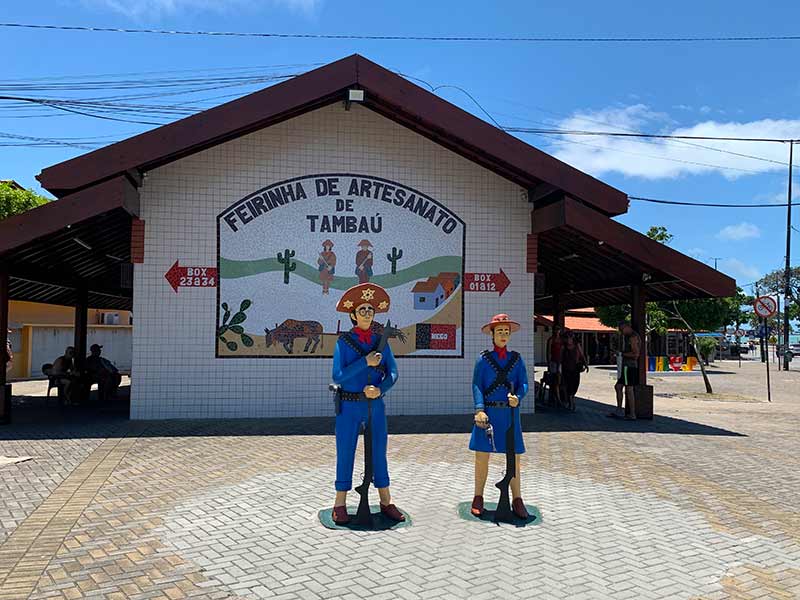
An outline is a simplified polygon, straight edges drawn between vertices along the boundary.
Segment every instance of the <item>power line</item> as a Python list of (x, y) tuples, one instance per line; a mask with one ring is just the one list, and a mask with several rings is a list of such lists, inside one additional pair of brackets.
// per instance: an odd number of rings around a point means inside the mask
[[(570, 143), (600, 149), (640, 156), (653, 159), (700, 166), (708, 168), (741, 172), (762, 175), (763, 171), (714, 164), (662, 156), (655, 156), (612, 147), (598, 146), (575, 140), (562, 139), (559, 143)], [(499, 129), (511, 133), (530, 133), (534, 135), (544, 136), (549, 135), (538, 131), (555, 131), (553, 130), (536, 130), (528, 128), (519, 128), (502, 126), (478, 101), (474, 96), (464, 89), (455, 85), (441, 85), (435, 87), (425, 80), (399, 73), (403, 76), (425, 84), (433, 93), (440, 89), (446, 88), (455, 89), (466, 95)], [(747, 158), (769, 162), (785, 166), (783, 162), (756, 156), (744, 154), (676, 139), (667, 141), (689, 145)], [(642, 143), (647, 143), (649, 137), (664, 137), (662, 136), (651, 136), (637, 132), (633, 132), (637, 138), (645, 138), (633, 140)]]
[[(695, 202), (680, 201), (668, 200), (634, 196), (627, 196), (631, 200), (668, 205), (704, 207), (727, 208), (766, 208), (787, 207), (788, 203), (747, 203), (743, 204), (727, 203)], [(792, 202), (792, 206), (799, 206), (800, 202)]]
[(706, 136), (684, 135), (665, 134), (635, 133), (604, 131), (549, 129), (526, 128), (518, 127), (504, 127), (503, 129), (508, 132), (525, 133), (532, 133), (546, 135), (576, 135), (597, 136), (643, 138), (685, 140), (705, 140), (750, 142), (799, 143), (800, 139), (796, 138), (755, 138), (724, 136)]
[[(707, 145), (695, 143), (684, 140), (666, 140), (666, 143), (671, 143), (676, 145), (687, 146), (735, 156), (779, 165), (785, 167), (787, 162), (755, 155), (743, 153)], [(580, 116), (571, 116), (538, 107), (533, 108), (566, 118), (596, 123), (605, 126), (611, 125), (619, 129), (622, 129), (632, 133), (641, 133), (641, 132), (625, 127), (595, 120)], [(528, 119), (506, 113), (495, 113), (501, 116), (505, 116), (543, 125), (551, 125), (549, 123), (532, 119)], [(652, 145), (656, 144), (656, 141), (645, 138), (643, 139), (633, 139), (634, 142)], [(507, 131), (511, 128), (503, 128)], [(540, 135), (551, 135), (549, 134), (537, 134)]]
[[(575, 144), (603, 150), (627, 154), (651, 159), (668, 161), (683, 164), (687, 164), (725, 171), (734, 171), (752, 174), (764, 174), (763, 171), (738, 167), (726, 166), (715, 164), (654, 155), (617, 148), (598, 145), (580, 141), (565, 139), (549, 143), (554, 144)], [(543, 134), (533, 134), (537, 136)]]
[(0, 23), (0, 27), (11, 28), (38, 29), (70, 31), (119, 33), (195, 36), (309, 39), (368, 40), (391, 41), (432, 41), (455, 42), (515, 42), (538, 43), (668, 43), (794, 41), (800, 40), (800, 35), (722, 36), (672, 36), (659, 37), (655, 36), (641, 37), (614, 36), (594, 37), (570, 36), (443, 36), (368, 34), (330, 34), (216, 31), (147, 29), (143, 28), (120, 28), (19, 23)]

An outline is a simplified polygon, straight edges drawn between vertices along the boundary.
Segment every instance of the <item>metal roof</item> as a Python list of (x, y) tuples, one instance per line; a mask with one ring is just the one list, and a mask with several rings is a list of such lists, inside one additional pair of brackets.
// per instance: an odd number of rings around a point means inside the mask
[(545, 275), (545, 292), (535, 298), (536, 313), (553, 314), (556, 296), (563, 309), (631, 303), (631, 285), (645, 284), (648, 301), (733, 296), (737, 289), (733, 279), (714, 269), (607, 217), (565, 195), (560, 201), (532, 211), (532, 231), (538, 235), (538, 272)]
[(123, 286), (130, 264), (131, 234), (131, 220), (137, 209), (135, 192), (127, 181), (121, 179), (110, 181), (0, 221), (0, 260), (9, 273), (9, 299), (75, 306), (79, 285), (88, 288), (90, 306), (97, 308), (132, 309), (132, 290)]

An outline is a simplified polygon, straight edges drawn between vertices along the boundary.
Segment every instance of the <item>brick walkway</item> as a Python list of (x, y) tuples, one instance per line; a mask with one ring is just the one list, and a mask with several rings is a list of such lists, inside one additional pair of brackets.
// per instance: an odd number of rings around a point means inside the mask
[[(706, 398), (699, 376), (682, 374), (655, 376), (656, 421), (629, 423), (604, 418), (611, 400), (609, 371), (594, 368), (585, 380), (577, 414), (544, 414), (525, 416), (527, 455), (522, 467), (524, 499), (542, 510), (543, 524), (523, 529), (461, 521), (456, 514), (457, 503), (471, 498), (472, 456), (466, 449), (470, 417), (395, 418), (390, 421), (390, 468), (396, 502), (413, 515), (413, 527), (380, 533), (329, 531), (316, 522), (316, 511), (331, 504), (334, 454), (330, 419), (258, 421), (127, 422), (112, 414), (99, 419), (24, 423), (0, 430), (0, 456), (35, 456), (32, 461), (0, 467), (0, 598), (375, 598), (800, 598), (800, 476), (797, 433), (800, 422), (799, 372), (773, 373), (774, 403), (763, 402), (763, 365), (724, 363), (714, 368), (715, 397)], [(493, 460), (490, 482), (502, 477), (502, 460)]]

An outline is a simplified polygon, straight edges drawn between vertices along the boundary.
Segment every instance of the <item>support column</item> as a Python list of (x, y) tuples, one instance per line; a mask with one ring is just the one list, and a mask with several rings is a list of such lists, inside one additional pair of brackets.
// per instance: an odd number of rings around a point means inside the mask
[(644, 284), (636, 284), (631, 287), (631, 324), (634, 330), (640, 335), (642, 346), (640, 353), (638, 364), (639, 378), (639, 385), (645, 385), (647, 377), (647, 350), (646, 327), (646, 292)]
[(84, 366), (87, 353), (88, 315), (88, 289), (82, 285), (77, 288), (77, 296), (75, 310), (74, 345), (76, 355), (75, 360), (76, 368), (82, 371)]
[(0, 380), (0, 423), (4, 423), (10, 421), (10, 408), (11, 404), (10, 393), (6, 385), (7, 381), (6, 373), (7, 357), (6, 352), (8, 336), (9, 296), (9, 276), (7, 270), (3, 269), (0, 272)]
[(558, 325), (563, 331), (565, 319), (564, 311), (558, 294), (553, 294), (553, 304), (554, 308), (553, 313), (553, 321), (554, 325)]

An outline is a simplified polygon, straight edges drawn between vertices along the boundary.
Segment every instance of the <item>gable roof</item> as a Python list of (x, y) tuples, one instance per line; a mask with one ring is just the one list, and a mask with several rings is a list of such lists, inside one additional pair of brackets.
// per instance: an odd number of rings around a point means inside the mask
[(530, 190), (537, 198), (558, 189), (608, 215), (618, 215), (627, 211), (627, 196), (622, 192), (562, 162), (359, 55), (355, 54), (289, 80), (197, 114), (44, 169), (37, 178), (44, 188), (60, 197), (114, 177), (126, 175), (135, 180), (145, 171), (326, 105), (346, 100), (347, 89), (356, 88), (366, 90), (363, 105), (413, 130)]
[(427, 281), (421, 281), (415, 284), (415, 285), (412, 289), (412, 293), (432, 293), (436, 291), (441, 286), (441, 282), (431, 279)]

